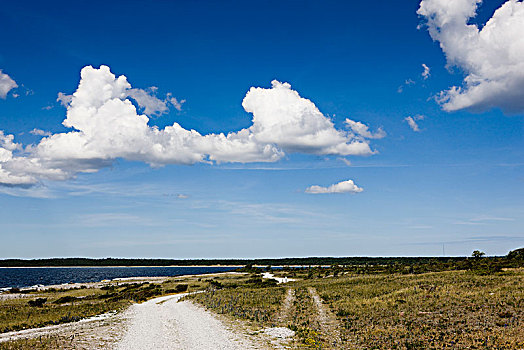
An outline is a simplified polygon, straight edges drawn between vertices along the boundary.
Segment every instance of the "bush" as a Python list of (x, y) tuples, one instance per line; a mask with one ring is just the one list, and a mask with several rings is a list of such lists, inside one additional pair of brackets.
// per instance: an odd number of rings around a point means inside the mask
[(187, 285), (189, 284), (178, 284), (177, 286), (176, 284), (175, 291), (180, 293), (181, 292), (185, 292), (187, 291), (189, 286)]
[(79, 298), (72, 296), (64, 296), (60, 298), (53, 302), (55, 304), (62, 304), (66, 303), (73, 302), (79, 299)]
[(508, 259), (523, 260), (524, 260), (524, 248), (520, 248), (509, 252), (507, 256)]
[(81, 320), (83, 318), (79, 316), (72, 316), (69, 314), (60, 318), (59, 323), (64, 323), (77, 322)]
[(223, 284), (218, 281), (212, 280), (210, 280), (209, 283), (211, 288), (216, 289), (222, 289), (224, 287)]
[(28, 301), (28, 305), (34, 307), (41, 307), (47, 302), (47, 298), (36, 298), (38, 299)]
[(264, 279), (260, 277), (256, 276), (255, 276), (246, 281), (246, 285), (247, 284), (251, 285), (251, 287), (256, 287), (260, 288), (276, 286), (278, 283), (278, 281), (274, 279), (268, 278), (270, 279)]

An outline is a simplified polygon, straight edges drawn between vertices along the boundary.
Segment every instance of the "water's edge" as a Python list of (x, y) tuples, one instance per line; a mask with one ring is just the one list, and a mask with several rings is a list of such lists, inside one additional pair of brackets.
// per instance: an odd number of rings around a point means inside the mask
[(169, 277), (187, 275), (194, 275), (233, 271), (238, 266), (170, 266), (168, 267), (46, 267), (36, 267), (32, 268), (28, 267), (18, 268), (0, 268), (0, 289), (30, 287), (40, 285), (56, 285), (72, 283), (80, 283), (99, 282), (103, 280), (112, 280), (116, 278), (143, 277)]

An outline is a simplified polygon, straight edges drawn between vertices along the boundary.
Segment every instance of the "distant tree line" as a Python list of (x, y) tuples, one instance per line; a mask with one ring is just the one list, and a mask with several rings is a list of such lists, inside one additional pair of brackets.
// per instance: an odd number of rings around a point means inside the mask
[(350, 267), (367, 271), (388, 271), (399, 270), (413, 272), (420, 270), (426, 271), (454, 269), (470, 269), (474, 264), (478, 265), (479, 263), (495, 265), (501, 268), (523, 266), (524, 258), (524, 247), (511, 251), (507, 256), (497, 257), (484, 257), (483, 252), (475, 251), (472, 257), (318, 257), (296, 258), (264, 259), (134, 259), (112, 258), (95, 259), (87, 258), (62, 258), (40, 259), (8, 259), (0, 260), (0, 267), (71, 267), (86, 266), (90, 267), (109, 266), (193, 266), (226, 265), (251, 266), (255, 265), (266, 266), (337, 266)]
[[(336, 276), (343, 273), (362, 274), (391, 274), (395, 273), (406, 274), (417, 274), (431, 272), (436, 272), (458, 270), (466, 270), (476, 274), (485, 275), (500, 272), (505, 268), (509, 268), (524, 267), (524, 247), (510, 252), (507, 256), (499, 257), (485, 257), (485, 253), (477, 250), (472, 253), (471, 257), (451, 258), (447, 259), (439, 258), (419, 258), (416, 260), (401, 258), (397, 260), (389, 260), (389, 263), (371, 264), (337, 265), (323, 266), (315, 265), (307, 267), (307, 278), (327, 276)], [(283, 270), (288, 272), (287, 277), (294, 277), (297, 272), (296, 268), (285, 266)], [(248, 264), (243, 270), (249, 271), (250, 266)]]
[(0, 267), (37, 267), (48, 266), (53, 267), (102, 266), (196, 266), (225, 265), (242, 266), (251, 265), (275, 266), (298, 265), (303, 266), (316, 265), (389, 265), (398, 263), (403, 264), (408, 264), (427, 263), (431, 261), (438, 261), (443, 262), (464, 260), (464, 257), (372, 257), (309, 257), (307, 258), (254, 259), (187, 259), (182, 260), (174, 259), (141, 259), (107, 258), (100, 259), (82, 258), (60, 258), (38, 259), (10, 259), (0, 260)]

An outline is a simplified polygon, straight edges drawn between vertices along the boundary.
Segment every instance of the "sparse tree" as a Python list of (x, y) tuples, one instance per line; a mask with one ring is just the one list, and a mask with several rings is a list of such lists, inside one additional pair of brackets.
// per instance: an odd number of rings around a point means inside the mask
[(472, 257), (477, 259), (482, 257), (486, 254), (483, 252), (478, 250), (474, 250), (472, 254)]

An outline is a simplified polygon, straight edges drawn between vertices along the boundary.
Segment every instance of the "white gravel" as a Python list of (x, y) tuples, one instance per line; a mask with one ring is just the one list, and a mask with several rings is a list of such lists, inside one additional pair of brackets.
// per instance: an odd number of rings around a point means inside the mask
[(268, 328), (264, 329), (264, 333), (272, 337), (285, 339), (286, 338), (294, 337), (295, 333), (293, 330), (285, 327), (274, 327), (272, 328)]
[(137, 304), (130, 307), (124, 316), (128, 318), (128, 326), (123, 338), (117, 346), (118, 350), (149, 349), (157, 350), (166, 349), (195, 350), (199, 349), (206, 350), (232, 350), (257, 349), (241, 334), (236, 334), (228, 329), (219, 319), (206, 310), (187, 301), (177, 302), (184, 294), (180, 295), (160, 297), (141, 304)]
[(271, 279), (276, 279), (279, 284), (281, 283), (285, 283), (295, 281), (295, 279), (284, 277), (283, 278), (274, 276), (275, 275), (269, 272), (265, 272), (262, 274), (262, 278)]

